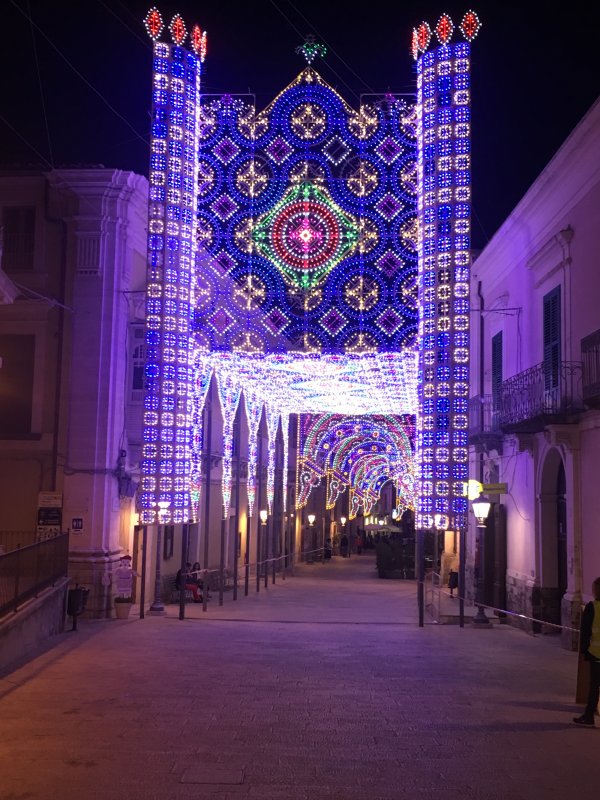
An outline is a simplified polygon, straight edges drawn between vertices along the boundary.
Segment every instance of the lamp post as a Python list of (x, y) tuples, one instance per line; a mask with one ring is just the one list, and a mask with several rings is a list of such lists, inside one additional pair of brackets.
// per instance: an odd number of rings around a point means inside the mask
[(489, 625), (490, 621), (485, 613), (484, 604), (485, 598), (483, 597), (485, 584), (484, 583), (485, 555), (484, 546), (486, 522), (492, 504), (486, 498), (480, 497), (472, 503), (473, 512), (477, 520), (478, 547), (477, 552), (477, 567), (476, 598), (477, 612), (471, 621), (475, 625)]
[(315, 538), (315, 534), (314, 525), (316, 517), (317, 516), (313, 513), (307, 515), (309, 526), (309, 547), (311, 548), (309, 551), (310, 558), (308, 563), (312, 563), (314, 559), (314, 552), (316, 543)]
[(342, 534), (340, 538), (340, 553), (343, 557), (344, 553), (342, 551), (342, 539), (345, 538), (346, 540), (346, 548), (349, 549), (348, 541), (345, 532), (345, 530), (347, 519), (344, 515), (340, 519), (342, 527)]
[(154, 599), (148, 613), (152, 615), (165, 615), (165, 609), (161, 595), (161, 561), (162, 529), (166, 521), (169, 505), (169, 501), (159, 501), (156, 548), (155, 588)]
[[(262, 560), (261, 559), (262, 554), (261, 552), (264, 548), (263, 542), (266, 542), (266, 531), (268, 512), (266, 509), (261, 509), (259, 513), (260, 523), (260, 535), (259, 540), (257, 543), (257, 567), (256, 586), (257, 592), (260, 591), (260, 572)], [(266, 564), (265, 569), (266, 571)]]

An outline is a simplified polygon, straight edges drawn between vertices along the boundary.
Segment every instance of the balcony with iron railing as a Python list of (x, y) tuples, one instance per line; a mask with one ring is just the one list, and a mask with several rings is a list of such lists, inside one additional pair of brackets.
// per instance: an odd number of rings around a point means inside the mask
[(546, 362), (542, 362), (510, 378), (502, 383), (499, 395), (498, 424), (503, 432), (537, 433), (543, 430), (547, 425), (571, 423), (577, 422), (579, 413), (584, 409), (582, 391), (582, 362), (559, 362), (551, 367)]
[(583, 368), (583, 400), (587, 406), (594, 408), (600, 408), (600, 329), (589, 336), (585, 337), (581, 340), (581, 352)]
[(503, 434), (499, 426), (498, 418), (499, 414), (498, 400), (495, 395), (477, 395), (469, 399), (469, 444), (474, 446), (480, 450), (488, 451), (494, 449), (501, 451), (501, 446)]

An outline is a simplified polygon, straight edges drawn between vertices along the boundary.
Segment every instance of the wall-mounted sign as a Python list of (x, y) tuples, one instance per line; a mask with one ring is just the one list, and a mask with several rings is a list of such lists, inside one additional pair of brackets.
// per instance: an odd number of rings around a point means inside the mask
[(506, 494), (508, 490), (507, 487), (507, 483), (491, 483), (487, 484), (483, 484), (483, 492), (490, 494)]

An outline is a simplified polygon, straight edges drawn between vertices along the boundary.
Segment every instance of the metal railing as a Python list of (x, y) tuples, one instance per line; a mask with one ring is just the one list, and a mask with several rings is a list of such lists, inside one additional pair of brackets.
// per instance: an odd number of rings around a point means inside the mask
[(492, 395), (477, 395), (469, 399), (469, 435), (495, 434), (501, 435), (498, 418), (499, 414), (499, 406), (497, 398)]
[(424, 603), (427, 611), (435, 622), (439, 622), (441, 618), (441, 578), (440, 574), (432, 571), (427, 571), (424, 577)]
[(36, 539), (36, 535), (35, 531), (27, 530), (0, 530), (0, 553), (6, 553), (31, 544), (35, 543)]
[(600, 406), (600, 329), (589, 336), (585, 337), (581, 340), (581, 353), (583, 368), (583, 398), (585, 402), (596, 407)]
[(503, 428), (540, 430), (552, 418), (563, 418), (583, 410), (582, 387), (582, 362), (559, 362), (555, 370), (551, 370), (546, 362), (542, 362), (508, 379), (502, 383), (499, 395), (499, 411), (498, 424)]
[(67, 576), (68, 568), (69, 534), (65, 533), (52, 538), (17, 549), (0, 555), (0, 616), (12, 611), (17, 611), (20, 605), (60, 579)]

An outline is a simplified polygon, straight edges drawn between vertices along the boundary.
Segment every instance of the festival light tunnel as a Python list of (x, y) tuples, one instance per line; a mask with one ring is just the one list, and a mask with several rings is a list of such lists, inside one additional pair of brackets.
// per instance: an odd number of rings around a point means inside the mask
[(424, 21), (413, 31), (412, 48), (417, 74), (417, 100), (390, 93), (369, 97), (356, 110), (318, 74), (312, 62), (325, 56), (325, 47), (309, 38), (299, 50), (307, 65), (262, 111), (245, 95), (202, 96), (201, 78), (208, 37), (196, 24), (189, 31), (178, 13), (167, 26), (172, 42), (160, 40), (167, 27), (158, 8), (151, 8), (144, 22), (153, 43), (153, 69), (146, 316), (146, 385), (142, 477), (139, 499), (141, 524), (167, 523), (197, 521), (202, 477), (202, 413), (211, 379), (216, 381), (223, 419), (222, 514), (229, 515), (234, 421), (239, 408), (245, 412), (248, 429), (248, 509), (254, 514), (257, 430), (263, 413), (267, 421), (269, 452), (267, 499), (273, 503), (275, 437), (283, 431), (286, 450), (291, 414), (300, 416), (297, 505), (305, 504), (313, 486), (326, 479), (328, 505), (348, 489), (352, 515), (371, 507), (384, 480), (394, 481), (402, 508), (414, 508), (417, 528), (466, 527), (468, 463), (469, 319), (471, 182), (470, 149), (470, 43), (481, 27), (476, 13), (468, 10), (458, 26), (444, 13), (433, 29)]

